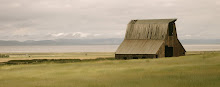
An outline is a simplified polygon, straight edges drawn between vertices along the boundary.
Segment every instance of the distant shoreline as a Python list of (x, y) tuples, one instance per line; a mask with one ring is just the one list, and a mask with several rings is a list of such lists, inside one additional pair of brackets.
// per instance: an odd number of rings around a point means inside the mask
[[(119, 46), (120, 45), (71, 45), (57, 46), (52, 45), (48, 46), (35, 45), (33, 46), (0, 46), (0, 53), (61, 53), (78, 52), (115, 52)], [(183, 45), (187, 52), (188, 51), (220, 51), (220, 44), (186, 44), (188, 45)]]
[[(37, 41), (33, 40), (20, 41), (10, 40), (0, 40), (0, 46), (64, 46), (81, 45), (120, 45), (121, 43), (124, 39), (122, 38), (109, 38), (105, 39), (63, 39), (47, 40), (41, 40)], [(220, 44), (220, 39), (183, 39), (181, 40), (180, 38), (180, 42), (184, 45), (199, 44)]]
[[(104, 45), (102, 46), (111, 45), (121, 45), (119, 44), (83, 44), (81, 45), (0, 45), (1, 46), (101, 46)], [(185, 45), (193, 45), (197, 46), (202, 45), (220, 45), (220, 43), (216, 43), (212, 44), (182, 44)]]

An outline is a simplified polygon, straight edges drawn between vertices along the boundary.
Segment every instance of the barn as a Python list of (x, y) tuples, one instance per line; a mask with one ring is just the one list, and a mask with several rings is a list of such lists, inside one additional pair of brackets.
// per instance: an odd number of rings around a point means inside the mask
[(124, 39), (123, 41), (118, 48), (115, 54), (115, 58), (118, 59), (137, 59), (152, 58), (171, 57), (184, 56), (186, 51), (178, 39), (176, 30), (175, 21), (178, 19), (151, 19), (149, 20), (131, 20), (127, 26), (126, 34)]

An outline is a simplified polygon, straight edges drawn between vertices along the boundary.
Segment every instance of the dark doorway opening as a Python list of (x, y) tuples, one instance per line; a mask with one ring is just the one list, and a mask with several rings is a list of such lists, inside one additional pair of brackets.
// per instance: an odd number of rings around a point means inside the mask
[(128, 57), (124, 57), (122, 58), (126, 60), (127, 58)]
[(172, 57), (173, 55), (173, 47), (171, 47), (165, 46), (165, 57)]

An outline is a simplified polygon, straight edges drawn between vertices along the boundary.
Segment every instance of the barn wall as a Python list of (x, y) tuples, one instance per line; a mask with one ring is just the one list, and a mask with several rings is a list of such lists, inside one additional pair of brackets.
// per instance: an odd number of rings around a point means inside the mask
[(158, 57), (158, 58), (165, 57), (165, 43), (163, 43), (157, 53)]
[(173, 34), (174, 39), (173, 44), (174, 44), (173, 47), (173, 56), (175, 57), (179, 56), (179, 51), (178, 51), (180, 46), (179, 45), (178, 41), (177, 40), (177, 35), (175, 23), (173, 26), (174, 30), (173, 29), (174, 36)]
[[(177, 33), (175, 23), (170, 23), (169, 26), (168, 32), (169, 32), (172, 31), (173, 33), (172, 37), (171, 35), (170, 37), (169, 33), (167, 34), (167, 38), (165, 40), (166, 43), (164, 44), (169, 47), (173, 47), (173, 56), (177, 57), (178, 56), (184, 56), (185, 54), (185, 50), (182, 45), (179, 41), (177, 35)], [(173, 30), (170, 30), (172, 26)]]
[(176, 44), (174, 48), (174, 56), (176, 57), (180, 56), (184, 56), (185, 54), (185, 50), (182, 45), (179, 41), (178, 38), (175, 43)]
[[(152, 58), (156, 58), (156, 54), (115, 54), (115, 58), (118, 59), (134, 59), (134, 57), (137, 57), (139, 59)], [(143, 58), (144, 57), (146, 58)]]
[[(167, 34), (167, 38), (165, 39), (166, 41), (166, 45), (169, 47), (174, 47), (175, 44), (174, 43), (176, 38), (177, 40), (176, 33), (177, 35), (176, 30), (175, 23), (171, 22), (170, 24), (169, 22), (169, 28), (167, 32), (169, 32)], [(169, 34), (171, 32), (174, 34), (171, 36)], [(171, 29), (172, 29), (173, 30), (171, 30)]]
[(173, 27), (174, 25), (174, 37), (173, 35), (174, 39), (173, 45), (174, 49), (173, 48), (174, 52), (173, 55), (176, 57), (180, 56), (184, 56), (185, 54), (185, 50), (182, 45), (178, 39), (177, 34), (175, 23), (174, 23)]

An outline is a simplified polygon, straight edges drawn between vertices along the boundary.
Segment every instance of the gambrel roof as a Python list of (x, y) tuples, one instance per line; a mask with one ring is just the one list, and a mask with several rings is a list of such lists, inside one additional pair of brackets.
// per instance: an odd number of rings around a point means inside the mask
[(152, 19), (148, 20), (131, 20), (128, 25), (124, 41), (122, 43), (118, 48), (116, 52), (116, 54), (156, 54), (158, 50), (159, 50), (161, 46), (165, 41), (166, 35), (167, 37), (169, 27), (169, 23), (174, 22), (177, 20), (175, 19), (157, 19), (153, 20)]

